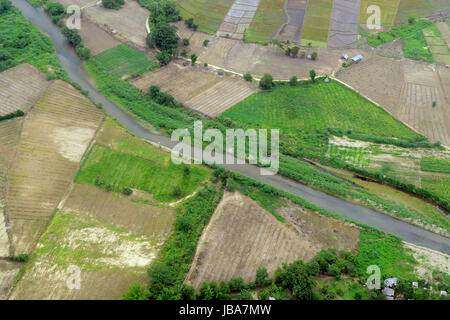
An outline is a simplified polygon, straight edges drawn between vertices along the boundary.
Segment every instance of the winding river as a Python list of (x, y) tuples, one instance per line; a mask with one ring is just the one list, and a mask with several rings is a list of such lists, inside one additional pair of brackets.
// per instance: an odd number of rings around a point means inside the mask
[[(260, 174), (260, 168), (249, 164), (222, 165), (227, 168), (252, 178), (272, 185), (278, 188), (299, 196), (329, 211), (337, 213), (352, 220), (372, 226), (386, 232), (400, 236), (407, 242), (424, 246), (436, 250), (445, 252), (450, 254), (450, 239), (412, 225), (376, 211), (344, 200), (314, 189), (279, 175), (265, 176)], [(81, 67), (81, 61), (67, 42), (57, 26), (52, 23), (49, 17), (42, 8), (34, 8), (25, 0), (10, 0), (20, 10), (26, 19), (40, 27), (42, 31), (51, 37), (57, 49), (57, 54), (62, 66), (67, 72), (71, 79), (79, 84), (84, 89), (88, 91), (93, 100), (97, 103), (102, 103), (106, 113), (117, 120), (129, 131), (138, 137), (157, 143), (164, 147), (172, 149), (176, 143), (171, 141), (169, 137), (150, 132), (137, 123), (133, 118), (99, 93), (88, 81), (88, 77)]]

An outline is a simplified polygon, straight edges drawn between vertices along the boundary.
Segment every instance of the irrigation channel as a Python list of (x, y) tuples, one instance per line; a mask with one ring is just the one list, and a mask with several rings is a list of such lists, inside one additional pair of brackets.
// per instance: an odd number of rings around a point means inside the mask
[[(404, 241), (423, 246), (450, 254), (450, 239), (407, 223), (376, 211), (327, 194), (309, 187), (280, 175), (261, 175), (261, 168), (250, 164), (224, 164), (223, 167), (268, 184), (301, 197), (329, 211), (337, 213), (352, 220), (369, 225), (384, 231), (401, 237)], [(88, 81), (89, 77), (81, 67), (82, 63), (59, 29), (50, 19), (42, 7), (34, 8), (25, 0), (10, 0), (19, 9), (27, 20), (35, 24), (53, 40), (57, 50), (57, 54), (62, 66), (67, 72), (70, 78), (84, 89), (88, 91), (93, 100), (97, 103), (102, 103), (106, 113), (117, 120), (130, 132), (140, 138), (159, 144), (163, 147), (171, 149), (179, 142), (172, 141), (169, 137), (153, 133), (141, 126), (129, 115), (98, 92)]]

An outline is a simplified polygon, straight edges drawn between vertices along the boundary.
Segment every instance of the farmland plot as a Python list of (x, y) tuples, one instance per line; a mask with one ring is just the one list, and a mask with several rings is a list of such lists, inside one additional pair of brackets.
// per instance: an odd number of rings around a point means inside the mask
[(146, 38), (147, 34), (146, 27), (146, 20), (149, 15), (149, 11), (141, 6), (134, 0), (129, 0), (118, 10), (113, 10), (105, 8), (100, 4), (89, 7), (83, 10), (83, 15), (88, 19), (100, 25), (104, 26), (109, 30), (117, 30), (119, 33), (115, 36), (120, 40), (129, 41), (135, 45), (144, 48), (146, 47)]
[[(253, 42), (268, 43), (277, 33), (284, 23), (285, 17), (284, 7), (285, 1), (283, 0), (260, 0), (257, 6), (258, 8), (249, 27), (245, 32), (245, 40)], [(256, 4), (257, 1), (253, 0), (251, 2)]]
[(19, 274), (20, 270), (21, 264), (8, 261), (4, 260), (0, 260), (0, 300), (7, 300), (7, 295), (14, 282)]
[(401, 0), (399, 5), (397, 14), (395, 19), (395, 23), (398, 24), (407, 23), (408, 17), (413, 16), (417, 18), (421, 18), (429, 16), (434, 14), (443, 13), (448, 10), (448, 0)]
[(381, 15), (380, 20), (380, 25), (386, 27), (393, 26), (397, 13), (398, 8), (401, 0), (360, 0), (359, 23), (365, 25), (369, 22), (375, 24), (374, 22), (368, 21), (370, 17), (374, 14), (375, 10), (369, 10), (371, 6), (377, 6)]
[(304, 23), (302, 35), (302, 44), (307, 45), (310, 41), (313, 46), (325, 46), (328, 40), (329, 34), (330, 23), (332, 18), (333, 4), (333, 0), (318, 0), (316, 1), (309, 1)]
[(307, 0), (287, 0), (285, 7), (286, 7), (287, 20), (278, 33), (277, 38), (281, 41), (286, 41), (288, 40), (295, 43), (301, 43), (301, 35), (307, 7)]
[(244, 37), (245, 30), (249, 28), (252, 21), (255, 16), (260, 0), (235, 0), (235, 1), (228, 13), (223, 22), (220, 26), (217, 35), (222, 36), (227, 36), (236, 39), (242, 40)]
[(293, 204), (288, 208), (283, 207), (277, 211), (288, 219), (285, 223), (279, 221), (271, 214), (263, 209), (255, 202), (239, 193), (234, 193), (225, 193), (208, 225), (204, 230), (198, 245), (196, 255), (186, 279), (188, 283), (198, 288), (203, 281), (212, 281), (229, 280), (234, 277), (241, 277), (246, 281), (254, 281), (256, 270), (260, 267), (266, 267), (271, 277), (276, 269), (284, 262), (290, 262), (301, 259), (306, 261), (312, 259), (317, 252), (324, 248), (337, 247), (355, 252), (358, 246), (359, 230), (346, 225), (338, 221), (319, 216)]
[(257, 91), (256, 87), (241, 79), (234, 77), (224, 76), (220, 76), (216, 73), (199, 67), (185, 67), (173, 63), (155, 72), (148, 73), (137, 79), (132, 81), (135, 86), (142, 90), (147, 91), (150, 85), (155, 85), (160, 87), (162, 91), (166, 92), (174, 96), (176, 100), (184, 102), (185, 106), (197, 112), (210, 117), (214, 117), (218, 115)]
[(352, 48), (356, 47), (356, 42), (358, 38), (358, 24), (359, 6), (360, 0), (334, 0), (333, 10), (329, 33), (328, 44), (329, 47), (341, 47)]
[(111, 34), (101, 28), (96, 24), (88, 20), (83, 18), (81, 21), (81, 29), (78, 31), (83, 40), (83, 44), (91, 50), (91, 54), (94, 56), (104, 51), (115, 47), (121, 43)]
[(16, 158), (9, 171), (6, 198), (6, 204), (11, 227), (13, 246), (16, 254), (30, 251), (39, 236), (44, 229), (49, 218), (66, 192), (78, 168), (80, 162), (103, 117), (103, 113), (98, 109), (82, 94), (67, 83), (58, 80), (53, 82), (28, 116), (24, 124)]
[(13, 112), (19, 109), (25, 112), (29, 111), (49, 85), (50, 82), (46, 81), (45, 74), (28, 64), (24, 63), (0, 73), (0, 116)]

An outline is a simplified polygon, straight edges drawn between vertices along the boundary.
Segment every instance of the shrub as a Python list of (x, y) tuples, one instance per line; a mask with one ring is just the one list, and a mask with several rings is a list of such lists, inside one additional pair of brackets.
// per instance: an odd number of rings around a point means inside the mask
[(17, 110), (17, 111), (1, 116), (0, 117), (0, 121), (11, 119), (17, 117), (19, 117), (24, 116), (24, 112), (21, 110)]
[(180, 54), (182, 57), (187, 57), (187, 50), (185, 49), (183, 49)]
[(24, 262), (28, 261), (29, 257), (29, 255), (24, 253), (18, 255), (17, 256), (11, 255), (10, 254), (9, 259), (12, 261), (20, 262)]
[(243, 300), (253, 300), (253, 298), (251, 294), (248, 290), (242, 290), (240, 295), (240, 299)]
[(296, 76), (292, 76), (289, 81), (290, 86), (297, 86), (298, 82), (298, 78)]
[(310, 71), (310, 77), (313, 83), (314, 81), (315, 83), (316, 73), (314, 69), (313, 69), (311, 70)]
[(409, 24), (413, 24), (415, 22), (416, 18), (413, 16), (409, 16), (408, 18), (408, 22)]
[(320, 267), (318, 263), (318, 262), (313, 260), (307, 263), (306, 266), (307, 271), (310, 276), (318, 276), (320, 272)]
[(117, 10), (121, 8), (121, 6), (126, 2), (123, 0), (102, 0), (102, 5), (106, 8), (112, 9), (116, 9)]
[(208, 38), (207, 40), (206, 38), (203, 42), (203, 46), (206, 47), (208, 46), (209, 42)]
[(243, 78), (247, 81), (252, 81), (253, 79), (252, 75), (249, 73), (245, 73), (243, 76)]
[(231, 291), (236, 292), (238, 292), (244, 289), (245, 285), (245, 284), (242, 278), (240, 277), (236, 278), (232, 278), (229, 282)]
[(177, 198), (181, 196), (181, 188), (179, 186), (175, 186), (173, 189), (172, 193), (174, 197), (178, 197)]
[(191, 61), (191, 65), (194, 66), (198, 58), (198, 57), (194, 52), (193, 55), (192, 53), (190, 57)]
[(8, 0), (0, 0), (0, 14), (1, 14), (7, 11), (11, 8), (11, 2)]
[(260, 268), (258, 268), (256, 272), (255, 285), (260, 287), (265, 286), (268, 277), (268, 273), (266, 268), (262, 267)]
[(133, 192), (131, 188), (127, 187), (123, 187), (122, 192), (124, 195), (131, 195)]
[(172, 59), (171, 54), (165, 51), (161, 51), (156, 54), (156, 58), (160, 64), (160, 65), (164, 66), (170, 63), (171, 59)]
[(264, 74), (264, 75), (260, 81), (259, 85), (263, 90), (267, 90), (271, 89), (274, 85), (273, 81), (273, 77), (269, 74)]
[(148, 300), (150, 297), (150, 292), (146, 289), (144, 285), (138, 284), (134, 284), (136, 285), (131, 285), (129, 289), (125, 292), (123, 294), (121, 300)]
[(317, 52), (313, 52), (311, 55), (311, 59), (314, 60), (316, 60), (318, 56), (318, 53)]
[(76, 29), (70, 29), (65, 26), (64, 25), (61, 29), (62, 33), (66, 38), (71, 45), (76, 48), (81, 42), (82, 40)]
[(182, 41), (184, 46), (188, 46), (190, 43), (189, 39), (187, 38), (183, 38), (183, 40)]

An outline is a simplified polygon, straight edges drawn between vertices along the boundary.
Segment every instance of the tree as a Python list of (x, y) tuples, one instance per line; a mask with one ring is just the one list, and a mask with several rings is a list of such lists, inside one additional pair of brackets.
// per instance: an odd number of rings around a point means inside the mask
[(292, 76), (289, 81), (290, 86), (297, 86), (298, 80), (298, 78), (296, 76)]
[(409, 24), (413, 24), (414, 23), (416, 18), (413, 16), (409, 16), (408, 18), (408, 22)]
[(164, 22), (160, 22), (155, 24), (150, 33), (147, 37), (147, 45), (151, 48), (155, 46), (162, 51), (167, 51), (170, 55), (174, 53), (178, 47), (179, 38), (176, 33), (177, 28)]
[(298, 55), (300, 48), (298, 46), (294, 46), (291, 50), (292, 57), (296, 58)]
[(320, 267), (318, 263), (318, 262), (313, 260), (307, 263), (306, 266), (307, 271), (310, 276), (318, 276), (320, 272)]
[(180, 289), (180, 298), (183, 300), (194, 300), (196, 299), (195, 288), (184, 283)]
[(173, 196), (177, 198), (181, 196), (181, 188), (178, 186), (176, 186), (174, 187), (172, 192)]
[(188, 166), (184, 166), (184, 170), (183, 168), (184, 174), (185, 176), (189, 176), (191, 171), (190, 172), (190, 167)]
[(208, 38), (207, 40), (206, 38), (203, 43), (203, 46), (206, 47), (208, 46), (209, 42)]
[(161, 51), (156, 54), (156, 58), (160, 64), (161, 65), (163, 66), (169, 64), (171, 60), (171, 55), (170, 53), (165, 51)]
[(285, 287), (291, 290), (295, 298), (299, 300), (311, 300), (313, 296), (312, 290), (314, 283), (314, 279), (309, 275), (305, 264), (301, 260), (297, 260), (290, 264), (283, 264), (283, 269), (277, 269), (277, 279), (282, 282), (283, 287)]
[(74, 47), (76, 47), (80, 44), (82, 40), (76, 29), (70, 29), (65, 26), (63, 26), (61, 30), (63, 34), (71, 45)]
[(260, 81), (259, 85), (263, 90), (267, 90), (271, 89), (274, 85), (273, 81), (273, 77), (269, 74), (264, 74), (264, 75)]
[(86, 47), (85, 47), (81, 44), (79, 44), (75, 49), (78, 56), (83, 60), (87, 60), (91, 58), (91, 53), (90, 48)]
[(245, 288), (245, 284), (242, 278), (240, 277), (236, 278), (232, 278), (229, 283), (230, 283), (230, 287), (231, 291), (236, 292), (240, 291)]
[(255, 282), (256, 286), (262, 287), (263, 286), (267, 283), (266, 282), (268, 275), (267, 269), (263, 267), (259, 268), (258, 268), (256, 272), (256, 277)]
[(126, 2), (123, 0), (102, 0), (102, 5), (106, 8), (112, 9), (116, 9), (117, 10), (121, 8), (121, 6)]
[(188, 38), (183, 38), (182, 42), (183, 40), (183, 45), (186, 46), (187, 46), (191, 43), (190, 42)]
[(315, 70), (313, 69), (311, 70), (310, 71), (310, 75), (312, 82), (315, 82), (316, 74)]
[(5, 12), (9, 10), (11, 7), (11, 2), (8, 0), (0, 0), (0, 14)]
[(185, 24), (190, 28), (192, 28), (194, 24), (194, 20), (193, 18), (189, 18), (185, 20)]
[(311, 59), (314, 60), (316, 60), (318, 56), (318, 53), (314, 51), (311, 55)]
[(191, 65), (194, 66), (198, 58), (198, 57), (194, 52), (193, 55), (192, 53), (190, 57), (191, 61)]
[(148, 300), (150, 297), (150, 292), (146, 289), (144, 285), (138, 284), (134, 284), (136, 285), (131, 285), (129, 289), (125, 292), (123, 294), (121, 299), (124, 300)]

